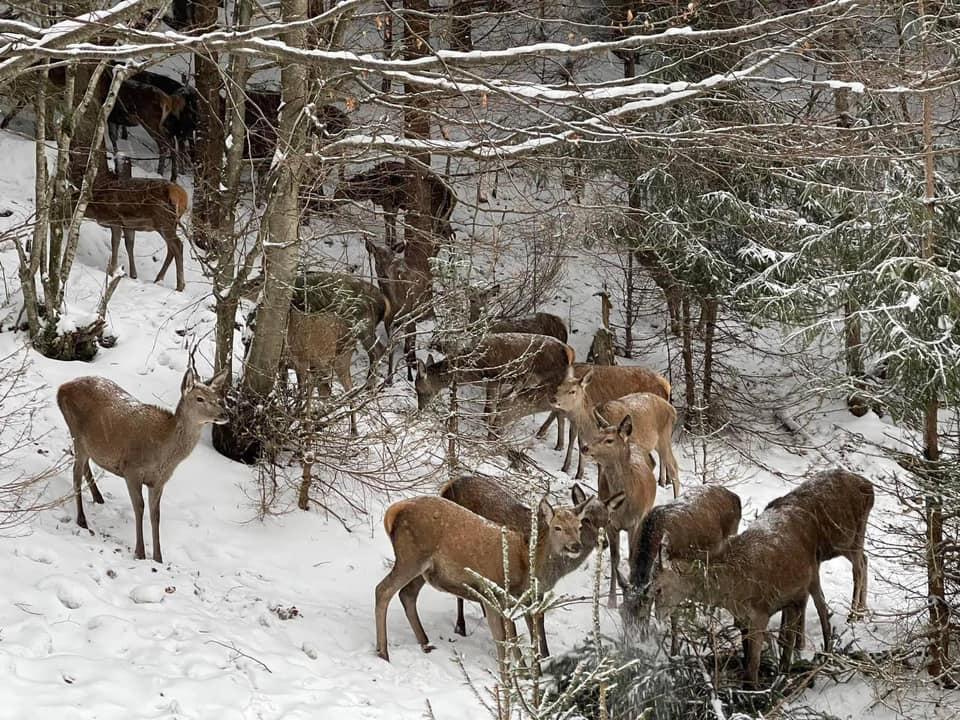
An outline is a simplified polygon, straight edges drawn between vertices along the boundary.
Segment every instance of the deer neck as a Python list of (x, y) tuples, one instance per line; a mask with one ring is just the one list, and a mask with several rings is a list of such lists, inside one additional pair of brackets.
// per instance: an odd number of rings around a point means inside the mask
[(174, 467), (189, 455), (199, 441), (202, 430), (202, 426), (191, 417), (185, 406), (185, 402), (181, 399), (171, 419), (169, 431), (161, 443), (165, 451), (164, 455)]

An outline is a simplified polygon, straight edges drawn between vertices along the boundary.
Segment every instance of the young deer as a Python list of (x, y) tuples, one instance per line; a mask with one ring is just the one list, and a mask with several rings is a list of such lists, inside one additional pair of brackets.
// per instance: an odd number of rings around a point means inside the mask
[[(814, 524), (817, 543), (817, 560), (821, 563), (840, 556), (846, 557), (852, 563), (853, 577), (853, 591), (849, 621), (859, 618), (866, 611), (867, 561), (864, 551), (866, 527), (875, 499), (872, 483), (863, 476), (840, 469), (834, 469), (819, 473), (803, 483), (789, 493), (770, 502), (765, 509), (794, 507), (806, 514)], [(800, 628), (799, 649), (804, 645), (803, 622), (801, 617)], [(825, 650), (829, 651), (831, 636), (828, 632), (824, 636)]]
[(144, 128), (157, 145), (159, 157), (158, 172), (163, 172), (166, 157), (170, 156), (172, 169), (171, 181), (177, 178), (176, 141), (167, 123), (168, 118), (179, 116), (186, 108), (186, 98), (181, 95), (169, 95), (151, 84), (126, 79), (121, 85), (116, 102), (108, 118), (108, 132), (115, 154), (118, 150), (119, 129), (139, 125)]
[[(602, 406), (606, 403), (637, 393), (647, 393), (658, 396), (669, 403), (671, 391), (670, 383), (660, 374), (643, 367), (590, 365), (578, 363), (557, 389), (553, 403), (556, 409), (565, 415), (570, 422), (569, 441), (561, 470), (566, 472), (570, 469), (576, 436), (581, 435), (581, 441), (588, 440), (594, 426), (594, 409)], [(675, 459), (671, 469), (661, 454), (660, 482), (663, 486), (667, 479), (666, 472), (671, 471), (677, 475)], [(576, 479), (582, 478), (583, 472), (582, 456), (578, 461)], [(606, 418), (613, 424), (620, 422), (618, 418)], [(667, 413), (667, 409), (658, 404), (658, 410)], [(670, 449), (669, 458), (674, 458)]]
[(94, 503), (103, 503), (103, 498), (93, 478), (89, 464), (90, 460), (102, 468), (125, 479), (135, 514), (136, 537), (135, 558), (145, 559), (142, 519), (144, 510), (143, 485), (148, 488), (154, 562), (162, 562), (160, 539), (160, 501), (165, 486), (176, 468), (192, 451), (198, 442), (204, 423), (226, 423), (227, 416), (221, 392), (228, 373), (225, 369), (206, 384), (201, 382), (191, 367), (184, 375), (181, 385), (181, 397), (175, 412), (139, 402), (116, 384), (104, 378), (87, 376), (62, 384), (57, 393), (57, 402), (73, 440), (75, 457), (73, 475), (77, 507), (77, 525), (88, 528), (82, 502), (82, 480), (87, 477)]
[(656, 482), (648, 461), (648, 454), (644, 453), (639, 459), (632, 458), (630, 437), (633, 432), (633, 422), (630, 415), (626, 415), (616, 427), (609, 426), (601, 428), (589, 445), (582, 445), (582, 452), (596, 461), (601, 471), (598, 476), (598, 490), (600, 499), (610, 510), (610, 523), (608, 527), (608, 539), (610, 543), (611, 573), (608, 600), (609, 607), (617, 607), (617, 574), (619, 570), (620, 548), (620, 531), (626, 531), (628, 535), (628, 556), (633, 556), (639, 545), (639, 538), (644, 519), (653, 507), (656, 496)]
[[(652, 509), (645, 518), (637, 546), (631, 549), (629, 578), (624, 578), (618, 571), (617, 576), (624, 598), (620, 613), (625, 628), (630, 633), (648, 621), (652, 604), (652, 596), (649, 591), (652, 581), (663, 567), (665, 560), (709, 560), (719, 553), (728, 537), (736, 534), (741, 519), (742, 507), (740, 499), (735, 493), (716, 485), (703, 485), (689, 489), (682, 497)], [(670, 618), (673, 629), (671, 655), (677, 653), (677, 636), (674, 619)]]
[[(440, 490), (440, 496), (470, 510), (496, 524), (506, 527), (523, 535), (525, 543), (529, 544), (532, 517), (531, 510), (503, 488), (492, 478), (481, 476), (463, 476), (447, 482)], [(574, 507), (583, 508), (580, 538), (581, 550), (577, 556), (561, 556), (549, 565), (542, 579), (541, 590), (545, 592), (551, 589), (560, 578), (578, 569), (596, 547), (600, 529), (606, 527), (608, 520), (608, 513), (605, 506), (595, 497), (588, 497), (579, 485), (574, 484), (571, 495)], [(541, 657), (550, 656), (545, 632), (543, 614), (537, 614), (534, 619), (536, 623)], [(466, 635), (463, 598), (457, 597), (457, 619), (454, 632), (462, 636)]]
[(485, 411), (490, 423), (491, 431), (498, 425), (494, 410), (503, 382), (511, 385), (511, 394), (515, 397), (521, 393), (534, 394), (548, 393), (562, 381), (575, 357), (574, 349), (549, 336), (516, 333), (488, 334), (479, 341), (474, 351), (452, 364), (448, 358), (438, 361), (429, 356), (426, 364), (418, 360), (415, 382), (419, 409), (424, 409), (449, 380), (455, 369), (460, 383), (486, 383), (487, 397)]
[(706, 563), (669, 563), (654, 578), (652, 589), (657, 615), (661, 619), (682, 601), (688, 599), (724, 608), (732, 614), (743, 636), (745, 686), (756, 688), (763, 640), (771, 616), (782, 611), (783, 626), (780, 665), (781, 673), (788, 672), (809, 596), (813, 596), (825, 638), (830, 632), (827, 607), (821, 591), (816, 553), (817, 543), (815, 521), (803, 507), (785, 505), (765, 510), (744, 532), (729, 539), (720, 554)]
[(111, 257), (106, 271), (111, 275), (117, 266), (120, 238), (122, 232), (127, 252), (131, 278), (137, 279), (134, 252), (135, 231), (140, 230), (158, 232), (163, 238), (167, 247), (167, 256), (154, 282), (162, 281), (172, 261), (176, 263), (177, 290), (182, 291), (185, 286), (183, 264), (183, 245), (177, 234), (177, 223), (188, 207), (188, 198), (184, 189), (178, 185), (164, 180), (144, 178), (124, 179), (111, 175), (96, 181), (84, 216), (111, 230)]
[(430, 170), (411, 170), (403, 162), (383, 162), (364, 172), (345, 179), (336, 189), (334, 198), (351, 200), (355, 202), (369, 201), (383, 208), (387, 246), (397, 249), (396, 221), (399, 210), (408, 211), (415, 206), (416, 200), (411, 185), (417, 174), (422, 175), (430, 194), (432, 227), (435, 234), (443, 238), (452, 238), (454, 234), (449, 220), (456, 203), (456, 197), (448, 185)]
[[(504, 577), (501, 527), (454, 503), (436, 496), (421, 496), (395, 503), (388, 508), (384, 518), (384, 526), (393, 546), (396, 559), (392, 570), (377, 586), (375, 591), (377, 655), (389, 661), (387, 638), (386, 615), (389, 602), (398, 592), (408, 621), (423, 651), (433, 650), (417, 613), (417, 598), (424, 584), (429, 583), (438, 590), (471, 600), (477, 599), (467, 588), (483, 593), (484, 585), (470, 570), (506, 589), (513, 595), (520, 595), (529, 588), (531, 575), (542, 583), (548, 580), (552, 567), (563, 557), (575, 558), (582, 552), (581, 525), (585, 508), (553, 508), (544, 497), (538, 507), (539, 530), (533, 565), (529, 565), (529, 549), (522, 533), (508, 528), (505, 533), (508, 551), (509, 577)], [(492, 635), (497, 643), (498, 659), (503, 662), (503, 639), (516, 636), (515, 627), (484, 600), (483, 605)]]

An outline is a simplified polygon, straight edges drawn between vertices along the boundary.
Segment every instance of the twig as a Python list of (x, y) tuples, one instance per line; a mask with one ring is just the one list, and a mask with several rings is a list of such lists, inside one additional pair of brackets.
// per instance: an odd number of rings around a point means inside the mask
[(272, 674), (272, 670), (264, 663), (260, 660), (239, 650), (235, 645), (226, 643), (216, 640), (208, 640), (205, 644), (216, 644), (231, 650), (241, 656), (251, 660), (255, 662), (265, 669), (267, 672)]

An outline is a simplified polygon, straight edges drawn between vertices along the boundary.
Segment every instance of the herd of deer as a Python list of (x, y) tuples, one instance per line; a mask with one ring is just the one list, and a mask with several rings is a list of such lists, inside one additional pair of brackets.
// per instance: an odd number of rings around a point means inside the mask
[[(620, 612), (629, 631), (645, 627), (655, 604), (657, 616), (670, 617), (684, 598), (728, 609), (743, 635), (745, 682), (757, 684), (762, 641), (771, 616), (781, 611), (781, 671), (788, 670), (794, 648), (802, 646), (806, 600), (812, 595), (827, 648), (832, 640), (828, 612), (819, 583), (819, 563), (843, 554), (854, 565), (852, 616), (864, 612), (866, 599), (865, 529), (874, 498), (872, 484), (858, 475), (838, 469), (820, 473), (772, 503), (740, 534), (741, 500), (728, 489), (708, 485), (680, 494), (679, 468), (671, 446), (676, 416), (667, 379), (646, 368), (577, 363), (562, 319), (546, 313), (491, 320), (486, 333), (469, 352), (417, 361), (414, 325), (431, 314), (431, 277), (424, 249), (397, 242), (396, 213), (413, 208), (412, 175), (418, 172), (429, 190), (433, 235), (451, 237), (450, 216), (457, 199), (444, 181), (426, 169), (388, 161), (339, 183), (334, 199), (372, 202), (385, 210), (386, 246), (366, 241), (380, 287), (346, 273), (304, 269), (294, 287), (282, 367), (293, 367), (305, 403), (316, 389), (328, 396), (333, 373), (349, 391), (353, 356), (359, 341), (367, 353), (370, 386), (386, 349), (377, 332), (381, 324), (388, 338), (403, 328), (407, 378), (414, 381), (419, 409), (425, 408), (449, 382), (484, 385), (489, 432), (497, 434), (507, 421), (540, 412), (551, 413), (537, 435), (557, 421), (557, 450), (564, 449), (564, 422), (569, 422), (563, 470), (570, 470), (575, 443), (580, 449), (576, 478), (582, 478), (584, 455), (598, 463), (598, 494), (592, 497), (574, 483), (571, 506), (555, 507), (544, 497), (536, 508), (536, 544), (530, 554), (532, 511), (490, 478), (468, 475), (448, 482), (437, 495), (405, 499), (388, 507), (383, 523), (394, 549), (396, 563), (375, 591), (377, 653), (388, 660), (387, 606), (396, 593), (422, 650), (432, 649), (417, 612), (417, 597), (425, 582), (458, 598), (457, 632), (464, 634), (463, 599), (481, 601), (502, 662), (504, 640), (516, 635), (516, 628), (492, 606), (481, 576), (518, 595), (535, 579), (538, 592), (545, 592), (583, 563), (598, 543), (609, 542), (612, 565), (608, 602), (615, 607), (619, 588), (624, 593)], [(60, 386), (56, 399), (73, 438), (77, 524), (87, 528), (81, 493), (85, 479), (96, 504), (104, 501), (91, 472), (89, 461), (126, 479), (136, 521), (136, 558), (143, 559), (143, 485), (148, 489), (154, 561), (161, 562), (160, 502), (165, 484), (197, 443), (204, 424), (227, 421), (222, 393), (226, 372), (203, 384), (191, 367), (183, 377), (180, 400), (174, 412), (136, 401), (114, 382), (86, 376)], [(97, 181), (85, 214), (111, 231), (110, 273), (117, 266), (120, 237), (124, 237), (131, 277), (137, 278), (133, 249), (136, 230), (157, 231), (168, 245), (158, 282), (175, 261), (178, 291), (184, 289), (183, 248), (176, 228), (187, 207), (187, 192), (171, 180), (122, 178), (111, 173)], [(156, 73), (142, 72), (124, 82), (109, 121), (114, 148), (121, 128), (141, 124), (160, 148), (160, 172), (169, 156), (175, 180), (179, 157), (191, 149), (199, 100), (192, 88)], [(246, 108), (250, 158), (271, 156), (280, 95), (249, 90)], [(331, 105), (316, 111), (316, 132), (327, 139), (347, 129), (347, 115)], [(543, 654), (549, 652), (541, 615), (527, 618), (531, 636)], [(654, 508), (657, 482), (673, 488), (674, 501)], [(629, 575), (619, 568), (621, 530), (628, 535)], [(486, 297), (471, 297), (470, 320), (479, 319)], [(52, 70), (48, 82), (63, 85), (63, 71)], [(299, 507), (308, 508), (308, 486), (300, 491)], [(394, 374), (394, 357), (389, 353), (388, 379)], [(504, 571), (504, 536), (509, 570)], [(256, 280), (246, 294), (259, 293)]]

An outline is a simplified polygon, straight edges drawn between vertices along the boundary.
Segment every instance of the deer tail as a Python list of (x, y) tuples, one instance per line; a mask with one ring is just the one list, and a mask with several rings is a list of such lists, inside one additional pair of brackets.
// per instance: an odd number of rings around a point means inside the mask
[(566, 354), (568, 366), (573, 366), (575, 361), (575, 351), (570, 345), (564, 344), (564, 350)]
[(387, 510), (384, 517), (384, 527), (387, 534), (392, 539), (397, 516), (404, 508), (407, 504), (407, 501), (400, 501), (391, 505)]
[(179, 185), (172, 182), (168, 184), (168, 197), (175, 210), (176, 214), (178, 220), (186, 211), (188, 207), (188, 197), (186, 191)]
[(663, 389), (665, 393), (664, 397), (667, 401), (671, 401), (672, 386), (668, 380), (661, 375), (659, 379), (660, 384)]

